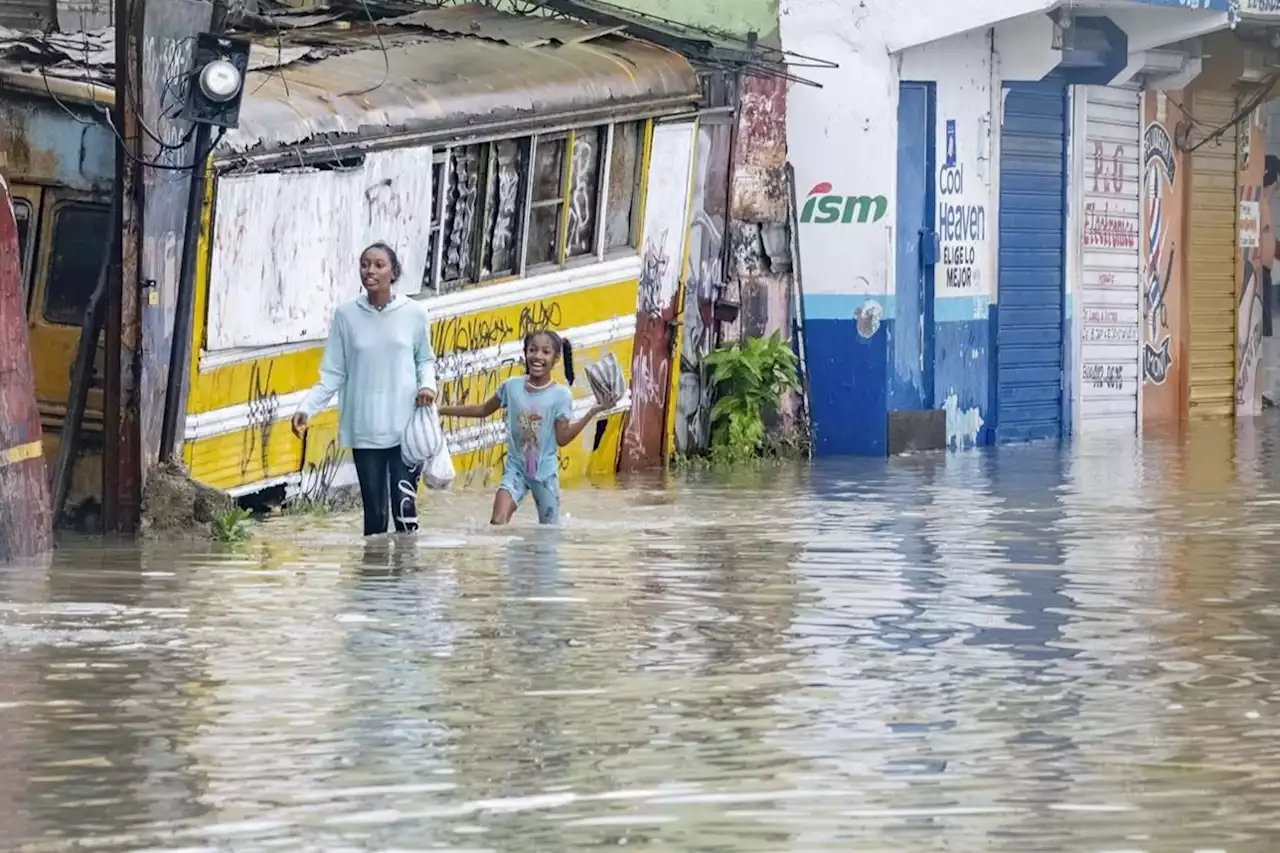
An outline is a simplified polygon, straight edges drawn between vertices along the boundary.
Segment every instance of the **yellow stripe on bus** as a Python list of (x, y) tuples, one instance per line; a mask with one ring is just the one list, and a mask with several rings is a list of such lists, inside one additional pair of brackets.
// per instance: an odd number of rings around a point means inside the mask
[[(549, 328), (560, 330), (603, 322), (615, 317), (634, 315), (637, 303), (638, 280), (630, 279), (544, 299), (536, 299), (488, 310), (435, 319), (432, 325), (432, 338), (438, 357), (464, 351), (479, 350), (519, 340), (531, 328)], [(323, 345), (318, 343), (312, 347), (275, 356), (240, 362), (200, 372), (193, 383), (188, 405), (188, 413), (201, 414), (237, 405), (269, 405), (272, 395), (278, 396), (307, 389), (317, 381)]]
[[(305, 458), (302, 443), (292, 434), (289, 424), (290, 412), (277, 411), (262, 422), (226, 433), (187, 442), (184, 448), (184, 458), (194, 480), (219, 489), (235, 489), (302, 471), (305, 479), (323, 479), (326, 472), (348, 456), (338, 446), (336, 409), (319, 413), (312, 421), (307, 436)], [(521, 364), (513, 363), (441, 383), (440, 395), (441, 402), (482, 402), (492, 396), (501, 382), (523, 371)], [(575, 352), (579, 376), (574, 389), (575, 400), (590, 396), (589, 386), (580, 368), (610, 352), (616, 356), (629, 382), (633, 339), (626, 338)], [(470, 462), (473, 452), (459, 455), (455, 462), (460, 481), (473, 481), (472, 468), (486, 462)], [(454, 432), (484, 423), (476, 420), (446, 419), (445, 429)], [(582, 475), (595, 468), (584, 462), (571, 464), (564, 475), (568, 478)], [(595, 427), (583, 431), (594, 439)]]

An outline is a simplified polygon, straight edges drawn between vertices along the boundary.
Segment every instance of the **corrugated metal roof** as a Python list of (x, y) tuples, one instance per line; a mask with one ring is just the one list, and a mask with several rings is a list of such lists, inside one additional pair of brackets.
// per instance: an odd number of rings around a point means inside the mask
[(555, 43), (575, 44), (619, 32), (625, 27), (619, 26), (604, 27), (588, 25), (566, 19), (541, 16), (514, 16), (489, 7), (472, 3), (425, 10), (387, 20), (387, 24), (416, 26), (432, 31), (471, 36), (505, 43), (513, 46), (529, 48)]
[[(649, 43), (610, 35), (572, 43), (542, 43), (534, 47), (518, 47), (522, 25), (544, 38), (552, 21), (504, 14), (502, 41), (476, 37), (426, 36), (411, 44), (396, 43), (406, 28), (379, 27), (385, 51), (378, 49), (378, 36), (366, 30), (362, 37), (349, 29), (333, 39), (349, 49), (358, 37), (367, 48), (311, 62), (296, 62), (278, 70), (250, 72), (238, 129), (228, 133), (219, 149), (224, 152), (271, 151), (318, 138), (334, 141), (358, 137), (374, 138), (394, 133), (458, 129), (536, 116), (547, 120), (591, 110), (664, 102), (693, 102), (699, 94), (698, 77), (690, 63), (678, 54)], [(308, 44), (322, 42), (313, 31), (307, 33)]]
[[(570, 123), (582, 115), (598, 111), (675, 107), (695, 102), (700, 94), (698, 75), (685, 57), (657, 45), (613, 34), (613, 29), (540, 16), (512, 15), (484, 7), (469, 5), (411, 14), (372, 25), (335, 22), (255, 36), (238, 127), (224, 136), (218, 154), (263, 153), (286, 150), (306, 141), (337, 145), (355, 139), (374, 139), (400, 133), (444, 133), (532, 120)], [(90, 33), (46, 34), (0, 30), (0, 78), (36, 76), (30, 90), (40, 90), (51, 77), (108, 87), (114, 83), (114, 32), (109, 28)]]

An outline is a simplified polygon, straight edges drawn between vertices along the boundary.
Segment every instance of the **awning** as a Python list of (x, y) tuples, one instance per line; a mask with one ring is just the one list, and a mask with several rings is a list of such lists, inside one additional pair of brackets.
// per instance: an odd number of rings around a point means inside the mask
[[(264, 154), (311, 142), (336, 146), (394, 136), (446, 133), (466, 135), (479, 129), (534, 122), (545, 125), (641, 109), (678, 109), (691, 107), (700, 95), (698, 74), (685, 58), (660, 46), (616, 35), (616, 29), (542, 17), (509, 15), (486, 7), (469, 5), (424, 11), (363, 26), (330, 25), (287, 34), (284, 49), (311, 47), (304, 58), (249, 72), (239, 128), (226, 134), (217, 154)], [(276, 49), (262, 50), (267, 59)]]
[(1280, 0), (1238, 0), (1240, 18), (1245, 21), (1270, 22), (1280, 23)]
[[(1164, 44), (1228, 27), (1233, 20), (1235, 0), (1100, 0), (1066, 3), (1061, 0), (1005, 0), (997, 5), (984, 0), (950, 0), (944, 7), (931, 11), (929, 16), (908, 17), (890, 28), (887, 39), (890, 51), (894, 53), (964, 33), (984, 29), (1028, 15), (1046, 14), (1064, 5), (1070, 5), (1072, 12), (1080, 16), (1102, 16), (1125, 18), (1144, 13), (1150, 21), (1167, 21), (1170, 32), (1178, 35), (1160, 42)], [(1241, 6), (1251, 3), (1277, 7), (1280, 17), (1280, 0), (1240, 0)], [(1163, 36), (1151, 36), (1144, 40), (1152, 40)]]

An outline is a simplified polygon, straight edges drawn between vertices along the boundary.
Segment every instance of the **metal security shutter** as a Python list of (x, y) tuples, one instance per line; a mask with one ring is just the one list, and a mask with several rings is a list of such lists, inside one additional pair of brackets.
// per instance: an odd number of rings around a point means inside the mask
[(1007, 83), (1001, 134), (997, 337), (996, 342), (996, 439), (1002, 443), (1062, 436), (1062, 397), (1064, 276), (1067, 103), (1065, 84), (1052, 78), (1038, 83)]
[(1080, 333), (1080, 431), (1114, 428), (1138, 431), (1138, 413), (1140, 325), (1139, 285), (1140, 273), (1141, 101), (1137, 87), (1086, 87), (1085, 169), (1083, 173), (1082, 256), (1078, 326)]
[[(1190, 323), (1189, 407), (1192, 415), (1231, 415), (1234, 411), (1237, 255), (1236, 244), (1237, 189), (1236, 130), (1231, 127), (1215, 140), (1200, 146), (1191, 155), (1191, 188), (1189, 229)], [(1193, 144), (1204, 138), (1204, 134), (1230, 122), (1235, 115), (1235, 100), (1228, 92), (1195, 93), (1190, 110), (1199, 128), (1208, 129), (1192, 135)]]

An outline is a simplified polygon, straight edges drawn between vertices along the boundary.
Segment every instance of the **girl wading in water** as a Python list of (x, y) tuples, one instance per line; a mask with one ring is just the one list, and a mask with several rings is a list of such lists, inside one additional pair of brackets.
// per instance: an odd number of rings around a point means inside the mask
[(571, 386), (574, 376), (571, 344), (553, 332), (543, 331), (527, 335), (524, 340), (525, 376), (513, 377), (504, 382), (493, 397), (481, 404), (439, 407), (440, 416), (486, 418), (502, 408), (506, 410), (508, 445), (505, 471), (493, 504), (491, 523), (497, 525), (507, 524), (526, 494), (532, 493), (541, 525), (558, 522), (560, 501), (559, 474), (559, 448), (571, 443), (593, 419), (611, 407), (612, 403), (597, 403), (580, 419), (574, 422), (572, 393), (567, 386), (553, 383), (550, 371), (562, 357), (567, 381)]
[(401, 460), (400, 440), (416, 406), (431, 406), (436, 396), (435, 358), (430, 341), (429, 319), (422, 305), (392, 290), (401, 273), (401, 263), (393, 249), (381, 242), (369, 246), (360, 256), (360, 272), (364, 294), (336, 308), (320, 368), (320, 378), (292, 418), (292, 430), (301, 439), (310, 421), (337, 393), (339, 402), (339, 443), (351, 450), (357, 473), (364, 512), (364, 535), (388, 532), (389, 514), (397, 532), (417, 530), (416, 497), (418, 472), (407, 468)]

